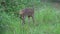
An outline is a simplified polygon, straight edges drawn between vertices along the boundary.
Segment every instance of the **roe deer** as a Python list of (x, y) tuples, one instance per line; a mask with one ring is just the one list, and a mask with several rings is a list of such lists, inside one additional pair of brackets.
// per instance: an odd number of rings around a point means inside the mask
[(19, 12), (20, 18), (22, 19), (22, 23), (25, 24), (25, 18), (27, 15), (28, 19), (29, 24), (30, 22), (29, 21), (31, 16), (34, 23), (34, 8), (26, 8), (24, 9), (23, 10)]

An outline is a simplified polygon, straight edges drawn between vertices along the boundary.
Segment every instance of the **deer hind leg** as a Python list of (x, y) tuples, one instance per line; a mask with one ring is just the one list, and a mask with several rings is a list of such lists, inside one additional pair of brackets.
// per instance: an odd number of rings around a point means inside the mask
[(30, 16), (28, 16), (28, 23), (30, 23)]
[(34, 17), (34, 15), (32, 15), (33, 24), (35, 22)]

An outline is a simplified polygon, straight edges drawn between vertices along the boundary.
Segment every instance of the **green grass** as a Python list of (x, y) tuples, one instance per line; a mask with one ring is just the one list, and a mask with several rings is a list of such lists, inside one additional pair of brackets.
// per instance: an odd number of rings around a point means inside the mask
[(15, 16), (14, 15), (14, 14), (9, 15), (5, 13), (2, 13), (1, 15), (2, 19), (1, 23), (2, 27), (1, 25), (1, 30), (0, 30), (2, 33), (0, 34), (60, 34), (60, 14), (59, 16), (60, 12), (59, 11), (51, 7), (47, 6), (47, 7), (40, 8), (39, 10), (35, 10), (35, 21), (34, 25), (31, 19), (31, 23), (28, 23), (27, 18), (26, 19), (26, 24), (24, 25), (22, 25), (20, 18), (19, 18)]

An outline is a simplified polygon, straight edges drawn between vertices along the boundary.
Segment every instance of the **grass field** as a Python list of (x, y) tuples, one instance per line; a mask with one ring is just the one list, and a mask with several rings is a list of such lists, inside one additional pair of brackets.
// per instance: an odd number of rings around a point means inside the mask
[(28, 20), (26, 17), (26, 24), (24, 25), (22, 25), (21, 20), (19, 17), (15, 17), (13, 14), (9, 15), (3, 12), (1, 15), (2, 19), (1, 24), (2, 28), (0, 29), (1, 33), (2, 34), (60, 34), (60, 14), (59, 10), (56, 9), (50, 6), (45, 6), (47, 7), (43, 7), (37, 10), (35, 10), (35, 23), (32, 22), (32, 18), (31, 21), (30, 19), (31, 23), (28, 23), (27, 19)]

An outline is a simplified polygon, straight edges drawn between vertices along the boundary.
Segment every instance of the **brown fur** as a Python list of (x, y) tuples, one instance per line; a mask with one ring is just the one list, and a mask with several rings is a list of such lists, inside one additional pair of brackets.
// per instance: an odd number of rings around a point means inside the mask
[(30, 8), (25, 8), (27, 9), (23, 9), (23, 10), (19, 12), (20, 16), (21, 20), (22, 18), (23, 25), (25, 22), (25, 18), (27, 15), (28, 19), (28, 23), (30, 19), (31, 16), (34, 23), (34, 9)]

